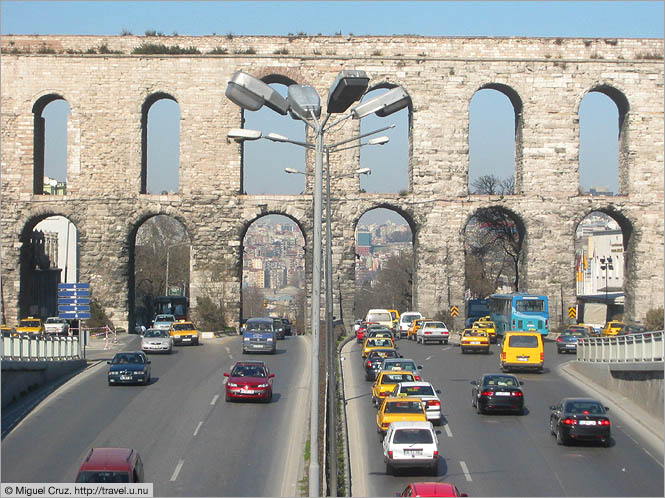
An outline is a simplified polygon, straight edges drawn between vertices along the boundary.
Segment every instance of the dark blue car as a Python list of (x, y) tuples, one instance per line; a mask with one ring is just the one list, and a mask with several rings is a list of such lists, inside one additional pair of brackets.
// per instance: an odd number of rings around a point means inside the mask
[(566, 353), (570, 352), (575, 353), (577, 352), (577, 343), (580, 338), (586, 338), (590, 337), (588, 333), (582, 330), (576, 329), (568, 329), (563, 332), (557, 339), (557, 352), (560, 354), (566, 352)]
[(108, 374), (108, 385), (143, 383), (147, 385), (150, 381), (151, 375), (151, 362), (143, 352), (123, 352), (115, 354), (112, 360), (107, 362), (110, 366)]

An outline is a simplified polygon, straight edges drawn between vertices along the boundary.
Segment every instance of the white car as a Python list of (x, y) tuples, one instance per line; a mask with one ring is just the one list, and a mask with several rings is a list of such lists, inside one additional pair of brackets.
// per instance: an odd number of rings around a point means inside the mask
[(398, 333), (400, 338), (407, 336), (408, 329), (409, 329), (415, 319), (423, 318), (422, 313), (418, 312), (409, 311), (402, 314), (399, 321), (398, 328)]
[(392, 331), (393, 327), (392, 314), (386, 309), (370, 309), (367, 313), (365, 319), (366, 322), (376, 323), (382, 325), (388, 329)]
[(147, 330), (146, 330), (142, 336), (141, 343), (141, 350), (147, 353), (152, 352), (161, 352), (172, 353), (174, 341), (167, 330), (152, 328)]
[(70, 327), (69, 323), (66, 319), (58, 317), (48, 317), (44, 324), (45, 334), (68, 335)]
[(426, 405), (426, 412), (427, 420), (431, 422), (435, 425), (441, 425), (442, 419), (441, 401), (437, 394), (442, 392), (434, 388), (431, 383), (423, 381), (416, 381), (414, 382), (402, 382), (397, 384), (390, 395), (396, 397), (416, 397), (421, 399)]
[(382, 444), (383, 448), (384, 460), (386, 464), (386, 473), (390, 475), (400, 468), (426, 468), (435, 477), (438, 473), (438, 439), (431, 422), (421, 422), (400, 421), (391, 423)]
[(437, 342), (445, 344), (448, 344), (449, 335), (449, 331), (444, 323), (440, 321), (425, 321), (421, 327), (418, 330), (416, 334), (416, 342), (422, 343), (423, 345), (427, 342)]

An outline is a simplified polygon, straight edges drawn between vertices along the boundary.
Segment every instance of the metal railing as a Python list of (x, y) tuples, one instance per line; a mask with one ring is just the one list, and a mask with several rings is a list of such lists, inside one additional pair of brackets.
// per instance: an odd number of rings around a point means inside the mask
[(638, 334), (627, 335), (583, 338), (578, 340), (577, 349), (577, 360), (587, 362), (634, 363), (663, 362), (665, 346), (663, 339), (663, 330)]
[(8, 336), (2, 337), (2, 341), (1, 356), (3, 360), (32, 361), (58, 361), (76, 359), (80, 358), (79, 336), (33, 336), (26, 334), (21, 334), (17, 336)]

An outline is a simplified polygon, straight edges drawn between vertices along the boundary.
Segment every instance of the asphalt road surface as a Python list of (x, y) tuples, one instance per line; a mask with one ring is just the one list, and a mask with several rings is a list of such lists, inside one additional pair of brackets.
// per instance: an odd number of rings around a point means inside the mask
[(559, 446), (549, 432), (549, 407), (562, 397), (587, 395), (580, 387), (558, 373), (556, 366), (572, 359), (572, 355), (557, 355), (555, 343), (547, 341), (545, 345), (545, 373), (515, 373), (523, 382), (526, 410), (523, 416), (504, 414), (478, 415), (471, 405), (471, 381), (488, 372), (499, 372), (499, 346), (492, 345), (490, 354), (461, 354), (458, 345), (422, 345), (403, 339), (397, 343), (400, 353), (424, 366), (421, 376), (441, 391), (442, 408), (445, 419), (443, 426), (435, 427), (439, 432), (439, 475), (435, 478), (419, 470), (404, 470), (397, 476), (386, 475), (381, 445), (375, 422), (376, 410), (371, 403), (371, 382), (365, 381), (360, 354), (360, 346), (353, 341), (343, 348), (343, 359), (352, 468), (352, 496), (391, 496), (402, 491), (409, 482), (422, 481), (450, 482), (471, 496), (664, 496), (662, 461), (647, 450), (648, 446), (639, 434), (620, 422), (611, 412), (613, 444), (610, 448), (581, 443), (570, 446)]
[[(177, 346), (173, 355), (150, 355), (153, 381), (147, 386), (107, 386), (107, 367), (105, 362), (84, 372), (55, 392), (18, 425), (2, 442), (2, 481), (7, 482), (73, 482), (81, 462), (91, 447), (133, 447), (142, 455), (146, 481), (154, 483), (154, 496), (298, 496), (298, 471), (302, 461), (307, 423), (308, 369), (310, 342), (307, 337), (289, 337), (279, 342), (276, 355), (240, 354), (241, 336), (206, 341), (200, 346)], [(275, 374), (273, 401), (269, 404), (257, 403), (226, 403), (224, 397), (223, 374), (239, 359), (264, 359)], [(138, 335), (126, 350), (137, 350), (140, 346)]]

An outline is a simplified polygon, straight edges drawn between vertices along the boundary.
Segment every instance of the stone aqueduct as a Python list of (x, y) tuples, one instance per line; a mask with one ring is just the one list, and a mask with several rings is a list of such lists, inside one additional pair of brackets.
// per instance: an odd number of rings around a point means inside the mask
[[(191, 239), (191, 294), (194, 313), (203, 285), (210, 285), (209, 261), (223, 262), (228, 321), (237, 324), (241, 303), (242, 239), (249, 224), (267, 213), (284, 214), (298, 223), (305, 237), (307, 275), (311, 275), (311, 185), (303, 195), (242, 195), (242, 146), (224, 139), (229, 128), (242, 127), (243, 113), (223, 95), (231, 73), (240, 69), (268, 81), (293, 81), (314, 86), (325, 101), (330, 84), (341, 69), (364, 69), (372, 86), (402, 85), (410, 96), (408, 194), (362, 194), (356, 177), (333, 184), (333, 264), (340, 279), (344, 317), (353, 317), (354, 229), (360, 217), (371, 208), (383, 207), (400, 212), (410, 224), (414, 235), (415, 269), (414, 306), (430, 315), (464, 300), (464, 228), (477, 209), (496, 205), (513, 213), (525, 232), (521, 266), (521, 290), (550, 295), (552, 322), (556, 326), (562, 310), (575, 303), (574, 235), (578, 222), (595, 209), (610, 214), (622, 226), (626, 256), (626, 315), (642, 321), (648, 309), (663, 305), (664, 282), (663, 161), (663, 39), (474, 38), (297, 36), (283, 37), (170, 37), (18, 36), (2, 38), (2, 284), (8, 322), (15, 323), (20, 316), (21, 253), (36, 223), (50, 215), (64, 215), (77, 226), (79, 237), (79, 281), (91, 283), (94, 294), (117, 324), (127, 326), (133, 318), (133, 247), (137, 228), (148, 218), (163, 213), (182, 221)], [(490, 87), (507, 94), (515, 110), (515, 196), (470, 195), (468, 191), (469, 103), (475, 92)], [(578, 193), (579, 104), (590, 91), (602, 91), (616, 103), (619, 113), (619, 196), (590, 196)], [(167, 195), (146, 195), (142, 165), (142, 108), (161, 93), (176, 99), (180, 109), (180, 192)], [(71, 109), (67, 127), (67, 196), (35, 195), (35, 108), (53, 98), (65, 98)], [(132, 55), (133, 48), (147, 42), (198, 48), (200, 55)], [(357, 148), (335, 158), (333, 175), (357, 167)], [(338, 134), (348, 136), (358, 129), (358, 123), (343, 126)]]

